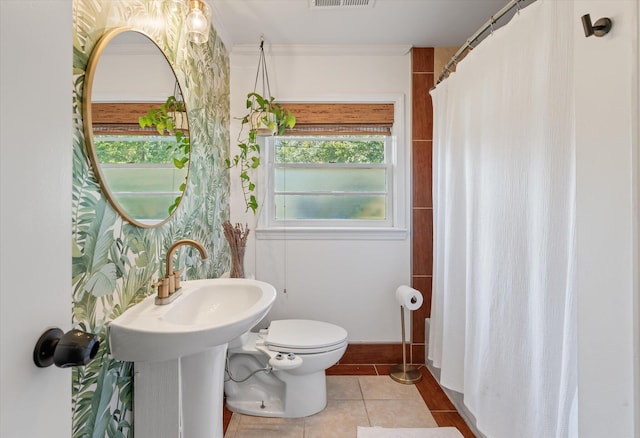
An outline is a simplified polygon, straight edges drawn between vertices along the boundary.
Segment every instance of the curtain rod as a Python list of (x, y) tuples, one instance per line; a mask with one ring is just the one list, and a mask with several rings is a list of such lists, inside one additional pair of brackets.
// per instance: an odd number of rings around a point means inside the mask
[(468, 39), (466, 41), (464, 45), (457, 51), (446, 65), (437, 80), (436, 85), (440, 83), (450, 72), (450, 68), (457, 63), (458, 58), (469, 48), (473, 48), (472, 44), (485, 32), (489, 29), (493, 27), (494, 24), (515, 7), (520, 8), (520, 3), (527, 0), (510, 0), (508, 4), (501, 9), (494, 15), (477, 31)]

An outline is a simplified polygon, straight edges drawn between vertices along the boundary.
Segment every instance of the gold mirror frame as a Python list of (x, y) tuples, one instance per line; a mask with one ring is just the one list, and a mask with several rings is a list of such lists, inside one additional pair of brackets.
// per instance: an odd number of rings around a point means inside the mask
[[(110, 203), (120, 216), (132, 224), (142, 228), (153, 228), (158, 227), (168, 222), (178, 209), (184, 197), (189, 176), (191, 153), (188, 154), (187, 168), (184, 182), (185, 186), (180, 195), (174, 209), (163, 219), (149, 219), (150, 223), (143, 222), (133, 217), (118, 201), (110, 188), (102, 168), (94, 142), (94, 130), (92, 101), (94, 80), (99, 61), (107, 45), (117, 36), (127, 32), (134, 32), (143, 36), (156, 48), (163, 57), (176, 79), (176, 86), (180, 89), (175, 71), (166, 54), (150, 36), (144, 32), (134, 28), (126, 27), (119, 27), (107, 31), (96, 44), (90, 56), (85, 74), (83, 89), (83, 125), (85, 136), (85, 148), (101, 188)], [(188, 127), (190, 126), (186, 113), (186, 106), (184, 116)]]

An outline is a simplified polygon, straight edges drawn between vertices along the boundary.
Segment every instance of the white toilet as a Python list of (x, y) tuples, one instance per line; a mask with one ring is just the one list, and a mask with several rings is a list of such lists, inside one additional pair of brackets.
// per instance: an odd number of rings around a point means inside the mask
[(339, 361), (347, 348), (347, 333), (345, 329), (336, 325), (320, 321), (292, 320), (274, 320), (268, 328), (257, 333), (249, 331), (230, 343), (228, 349), (228, 361), (224, 387), (227, 408), (231, 411), (250, 415), (270, 417), (297, 418), (312, 415), (324, 409), (327, 401), (325, 370)]

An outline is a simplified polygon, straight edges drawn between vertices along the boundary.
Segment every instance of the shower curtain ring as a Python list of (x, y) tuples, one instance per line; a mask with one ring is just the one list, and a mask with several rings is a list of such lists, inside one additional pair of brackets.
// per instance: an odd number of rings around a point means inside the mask
[(472, 45), (475, 40), (469, 39), (466, 41), (466, 45), (469, 51), (473, 50), (474, 48), (474, 46)]

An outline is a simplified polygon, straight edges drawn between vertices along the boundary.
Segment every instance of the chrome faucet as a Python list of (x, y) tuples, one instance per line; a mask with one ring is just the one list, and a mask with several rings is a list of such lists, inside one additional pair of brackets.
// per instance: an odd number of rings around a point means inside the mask
[(171, 245), (167, 253), (166, 262), (166, 276), (152, 285), (153, 288), (157, 288), (157, 295), (155, 301), (155, 303), (160, 305), (167, 304), (171, 302), (181, 294), (177, 291), (181, 288), (180, 281), (181, 270), (175, 271), (173, 269), (173, 257), (175, 253), (180, 246), (189, 245), (194, 246), (200, 253), (202, 259), (206, 259), (208, 256), (204, 246), (198, 241), (191, 239), (183, 239), (177, 241)]

